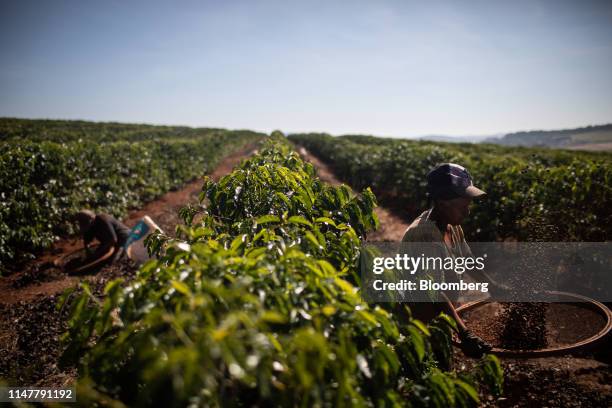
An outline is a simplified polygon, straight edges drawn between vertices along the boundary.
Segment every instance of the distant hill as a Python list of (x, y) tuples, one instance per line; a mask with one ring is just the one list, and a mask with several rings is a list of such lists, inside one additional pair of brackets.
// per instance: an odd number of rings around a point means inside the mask
[(540, 130), (534, 131), (524, 131), (507, 134), (500, 138), (490, 138), (485, 140), (485, 142), (511, 146), (532, 146), (562, 148), (584, 150), (612, 150), (612, 124), (606, 124), (607, 125), (589, 126), (580, 128), (559, 130), (544, 131)]
[(434, 135), (429, 135), (425, 136), (418, 137), (419, 140), (423, 140), (437, 142), (460, 143), (479, 143), (485, 141), (493, 140), (500, 137), (501, 135), (474, 136), (456, 136)]

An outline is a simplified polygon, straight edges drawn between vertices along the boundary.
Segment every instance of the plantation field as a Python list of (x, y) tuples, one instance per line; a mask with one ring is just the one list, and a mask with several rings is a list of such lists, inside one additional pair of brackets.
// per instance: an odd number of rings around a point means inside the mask
[(494, 145), (456, 144), (377, 138), (369, 136), (352, 136), (334, 137), (324, 134), (297, 134), (288, 136), (290, 140), (305, 147), (314, 154), (332, 165), (337, 176), (358, 190), (369, 185), (382, 204), (397, 209), (410, 221), (427, 208), (426, 185), (425, 174), (439, 162), (453, 162), (466, 166), (474, 179), (474, 183), (488, 194), (473, 205), (473, 211), (464, 228), (469, 239), (475, 241), (493, 241), (503, 239), (562, 241), (608, 241), (612, 236), (612, 154), (498, 146)]
[[(359, 248), (381, 226), (375, 208), (379, 202), (410, 219), (427, 207), (424, 174), (439, 161), (452, 161), (465, 165), (488, 196), (476, 204), (466, 228), (470, 240), (526, 239), (531, 240), (602, 240), (610, 238), (610, 154), (480, 145), (418, 142), (360, 136), (332, 137), (324, 134), (266, 135), (253, 132), (103, 123), (2, 119), (0, 143), (3, 199), (0, 222), (4, 258), (13, 263), (49, 245), (58, 237), (72, 234), (68, 216), (83, 206), (119, 215), (212, 170), (223, 157), (246, 146), (251, 157), (229, 170), (239, 159), (224, 168), (225, 177), (205, 180), (197, 203), (183, 206), (167, 234), (154, 235), (146, 244), (156, 257), (139, 268), (125, 260), (103, 268), (98, 274), (76, 279), (61, 297), (59, 291), (0, 305), (0, 383), (53, 386), (75, 382), (80, 405), (149, 406), (388, 406), (437, 407), (522, 403), (523, 381), (533, 385), (529, 396), (544, 404), (560, 391), (555, 382), (568, 372), (558, 370), (570, 360), (548, 360), (549, 368), (499, 360), (491, 354), (475, 361), (454, 353), (450, 337), (457, 324), (444, 314), (426, 324), (412, 318), (406, 304), (368, 304), (360, 297)], [(295, 145), (305, 146), (310, 152), (331, 164), (337, 175), (355, 189), (323, 183), (313, 165), (300, 159)], [(588, 401), (609, 401), (610, 394), (598, 395), (596, 385), (567, 392), (566, 402), (584, 394)], [(44, 276), (29, 276), (17, 271), (23, 285), (39, 285)], [(586, 366), (573, 358), (578, 373)], [(565, 379), (568, 389), (578, 384)], [(544, 380), (532, 376), (537, 371)]]
[(142, 125), (129, 125), (105, 123), (11, 119), (0, 119), (0, 254), (1, 272), (14, 268), (33, 254), (49, 246), (60, 237), (74, 233), (69, 218), (81, 208), (88, 208), (122, 217), (129, 210), (210, 171), (223, 156), (264, 135), (249, 131), (235, 131)]

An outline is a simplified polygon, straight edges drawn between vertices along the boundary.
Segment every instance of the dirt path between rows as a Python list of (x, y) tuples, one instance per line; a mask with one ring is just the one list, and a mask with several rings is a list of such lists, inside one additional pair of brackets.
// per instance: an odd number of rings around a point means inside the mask
[[(612, 341), (608, 335), (608, 340), (597, 350), (583, 352), (573, 355), (527, 359), (515, 359), (509, 358), (501, 359), (505, 380), (505, 395), (498, 400), (483, 398), (482, 406), (494, 407), (595, 407), (612, 406), (612, 370), (610, 366)], [(375, 211), (379, 218), (381, 226), (375, 233), (368, 235), (367, 241), (400, 241), (408, 223), (385, 208), (377, 207)], [(296, 148), (302, 158), (312, 163), (321, 179), (334, 185), (343, 184), (335, 175), (331, 167), (302, 147), (298, 146)], [(464, 356), (459, 349), (455, 349), (454, 358), (454, 365), (457, 370), (463, 371), (474, 365), (475, 361)]]
[[(399, 217), (395, 215), (387, 209), (380, 206), (375, 208), (375, 212), (379, 220), (380, 224), (379, 229), (372, 233), (368, 234), (367, 241), (373, 242), (380, 241), (400, 241), (409, 224)], [(335, 175), (330, 166), (325, 163), (311, 153), (305, 147), (296, 147), (297, 151), (303, 159), (311, 163), (317, 170), (317, 174), (321, 180), (330, 184), (334, 185), (347, 184), (341, 182)]]

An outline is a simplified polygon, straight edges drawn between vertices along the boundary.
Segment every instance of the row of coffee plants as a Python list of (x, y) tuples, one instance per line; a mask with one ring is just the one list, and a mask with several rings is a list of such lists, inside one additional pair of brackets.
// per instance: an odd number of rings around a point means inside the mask
[(366, 136), (352, 136), (334, 137), (324, 134), (296, 134), (288, 137), (331, 164), (339, 177), (357, 189), (370, 185), (382, 204), (401, 209), (409, 220), (427, 208), (426, 173), (439, 162), (455, 162), (468, 168), (476, 184), (489, 193), (474, 204), (472, 214), (466, 222), (466, 232), (472, 240), (487, 241), (510, 238), (525, 240), (541, 235), (543, 229), (549, 230), (545, 239), (555, 241), (608, 241), (612, 236), (612, 154), (486, 145), (424, 142)]
[(375, 199), (369, 189), (356, 196), (346, 187), (332, 187), (319, 181), (312, 166), (303, 162), (281, 135), (273, 135), (258, 153), (217, 183), (207, 181), (200, 196), (201, 204), (180, 211), (185, 223), (176, 239), (156, 235), (148, 240), (149, 249), (160, 256), (144, 265), (131, 282), (113, 281), (106, 287), (104, 300), (95, 298), (84, 284), (81, 293), (65, 295), (65, 301), (72, 306), (63, 364), (78, 362), (78, 393), (80, 403), (124, 404), (128, 406), (401, 406), (427, 407), (476, 406), (479, 392), (500, 393), (502, 373), (498, 362), (492, 355), (482, 359), (474, 370), (461, 374), (448, 370), (451, 354), (450, 335), (454, 322), (442, 315), (429, 326), (410, 318), (409, 309), (396, 304), (368, 305), (359, 296), (357, 266), (360, 242), (378, 223), (374, 213)]
[(34, 141), (38, 142), (47, 141), (62, 143), (72, 142), (83, 140), (102, 142), (155, 140), (161, 138), (170, 139), (178, 137), (184, 138), (199, 137), (203, 134), (209, 134), (217, 132), (224, 133), (224, 129), (208, 128), (193, 128), (181, 126), (165, 126), (141, 124), (133, 124), (109, 122), (98, 122), (67, 120), (46, 120), (11, 118), (0, 118), (0, 141)]
[(140, 141), (120, 141), (101, 143), (94, 138), (65, 143), (46, 141), (38, 142), (25, 139), (0, 143), (0, 269), (8, 270), (38, 251), (49, 246), (57, 237), (73, 233), (70, 217), (82, 207), (110, 213), (118, 217), (124, 216), (129, 209), (137, 206), (210, 171), (221, 157), (246, 143), (255, 141), (264, 135), (250, 132), (230, 131), (216, 131), (188, 138), (170, 137)]

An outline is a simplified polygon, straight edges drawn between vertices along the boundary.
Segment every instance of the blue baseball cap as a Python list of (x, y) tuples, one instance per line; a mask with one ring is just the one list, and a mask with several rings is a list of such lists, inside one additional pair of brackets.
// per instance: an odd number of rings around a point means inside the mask
[(449, 199), (463, 197), (475, 198), (486, 194), (484, 191), (474, 186), (470, 175), (465, 167), (452, 163), (443, 163), (438, 165), (427, 174), (427, 185), (428, 191), (432, 198), (445, 199)]

